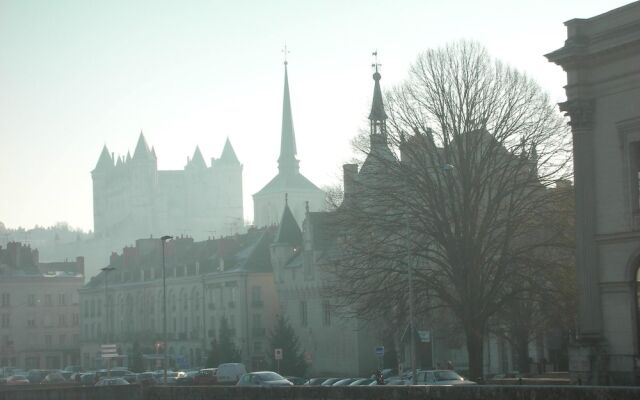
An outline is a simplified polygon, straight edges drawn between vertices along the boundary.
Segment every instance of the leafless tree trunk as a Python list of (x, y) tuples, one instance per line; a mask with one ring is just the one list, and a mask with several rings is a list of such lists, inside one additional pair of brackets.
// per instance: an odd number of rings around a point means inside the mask
[(329, 287), (359, 316), (376, 318), (391, 304), (407, 304), (407, 264), (413, 266), (416, 309), (423, 314), (436, 307), (446, 308), (458, 318), (466, 336), (471, 378), (482, 376), (483, 339), (489, 319), (517, 297), (521, 282), (532, 279), (527, 267), (541, 250), (556, 245), (557, 239), (542, 226), (553, 199), (552, 187), (556, 180), (568, 175), (571, 149), (565, 121), (540, 88), (525, 75), (491, 58), (480, 44), (459, 41), (443, 48), (422, 53), (412, 66), (406, 82), (387, 93), (388, 131), (384, 136), (390, 152), (369, 151), (366, 163), (378, 165), (358, 175), (356, 189), (347, 195), (336, 212), (341, 226), (338, 243), (329, 271), (334, 278)]

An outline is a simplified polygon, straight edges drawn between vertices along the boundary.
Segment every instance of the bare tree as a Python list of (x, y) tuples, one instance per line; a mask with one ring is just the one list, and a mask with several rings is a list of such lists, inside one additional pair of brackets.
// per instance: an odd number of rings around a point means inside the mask
[(445, 308), (457, 318), (465, 334), (471, 377), (482, 376), (483, 338), (487, 331), (487, 322), (521, 293), (522, 283), (531, 280), (531, 265), (536, 266), (535, 274), (544, 274), (545, 265), (535, 262), (540, 252), (557, 245), (557, 237), (543, 225), (554, 196), (549, 187), (568, 174), (571, 148), (566, 123), (538, 85), (522, 73), (491, 58), (483, 47), (473, 42), (458, 42), (442, 48), (422, 53), (411, 67), (406, 81), (386, 94), (388, 118), (372, 124), (371, 142), (367, 148), (367, 157), (354, 183), (336, 212), (340, 227), (337, 248), (328, 264), (333, 294), (360, 317), (380, 318), (393, 311), (394, 305), (407, 303), (407, 265), (414, 269), (415, 310), (423, 315), (433, 308)]

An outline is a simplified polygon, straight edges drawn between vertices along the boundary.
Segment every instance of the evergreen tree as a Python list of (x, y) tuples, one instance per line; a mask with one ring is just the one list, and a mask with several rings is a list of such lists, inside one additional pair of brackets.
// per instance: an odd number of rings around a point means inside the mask
[(275, 349), (282, 349), (283, 357), (279, 362), (279, 373), (283, 375), (304, 376), (307, 368), (307, 365), (304, 359), (304, 355), (299, 346), (298, 338), (288, 320), (280, 314), (277, 318), (276, 324), (273, 330), (269, 335), (269, 339), (271, 350), (267, 356), (272, 364), (272, 370), (278, 371), (278, 362), (275, 358)]
[(241, 362), (241, 357), (239, 349), (237, 348), (233, 339), (234, 333), (228, 323), (227, 318), (223, 316), (220, 321), (218, 340), (218, 347), (219, 363)]
[(139, 373), (145, 371), (144, 365), (143, 354), (138, 341), (135, 341), (132, 348), (131, 352), (132, 356), (131, 365), (131, 371)]

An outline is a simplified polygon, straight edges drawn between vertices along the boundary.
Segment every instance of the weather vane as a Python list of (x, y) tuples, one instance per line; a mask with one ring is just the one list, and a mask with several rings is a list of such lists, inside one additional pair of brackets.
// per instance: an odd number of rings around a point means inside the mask
[(284, 64), (287, 65), (288, 63), (287, 58), (287, 54), (291, 53), (290, 52), (287, 48), (286, 42), (285, 41), (284, 48), (282, 51), (284, 54)]
[(378, 54), (377, 50), (372, 53), (372, 56), (374, 56), (374, 62), (372, 65), (373, 68), (375, 68), (375, 72), (378, 72), (378, 67), (382, 65), (379, 63), (378, 62)]

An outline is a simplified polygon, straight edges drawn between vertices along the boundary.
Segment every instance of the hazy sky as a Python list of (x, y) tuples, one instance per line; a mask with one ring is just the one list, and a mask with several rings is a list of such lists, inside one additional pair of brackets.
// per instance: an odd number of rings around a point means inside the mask
[(401, 81), (419, 52), (458, 39), (473, 39), (485, 45), (493, 55), (531, 74), (558, 102), (564, 99), (565, 76), (561, 68), (547, 62), (543, 55), (562, 46), (567, 34), (563, 22), (573, 18), (588, 18), (630, 2), (626, 0), (451, 1), (411, 0), (375, 1), (90, 1), (0, 0), (0, 220), (9, 227), (45, 225), (65, 220), (75, 227), (93, 229), (91, 172), (105, 143), (117, 155), (133, 150), (141, 128), (149, 144), (155, 146), (159, 169), (182, 169), (198, 144), (207, 160), (220, 155), (225, 139), (229, 137), (244, 168), (245, 218), (252, 219), (253, 207), (251, 197), (277, 173), (283, 82), (283, 43), (289, 46), (289, 74), (294, 122), (302, 173), (320, 186), (339, 181), (341, 164), (351, 158), (350, 140), (366, 123), (373, 86), (371, 75), (371, 51), (379, 50), (383, 89)]

